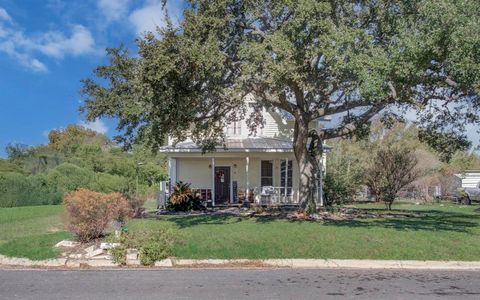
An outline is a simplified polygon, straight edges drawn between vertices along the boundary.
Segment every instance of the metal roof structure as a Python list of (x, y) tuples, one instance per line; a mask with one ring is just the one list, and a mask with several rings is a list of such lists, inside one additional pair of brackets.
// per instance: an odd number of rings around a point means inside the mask
[[(293, 145), (292, 141), (282, 139), (262, 137), (249, 137), (247, 138), (227, 138), (225, 141), (225, 145), (220, 145), (216, 147), (216, 151), (221, 152), (293, 152)], [(198, 145), (191, 141), (179, 143), (174, 146), (170, 145), (161, 147), (159, 151), (165, 153), (186, 152), (202, 152), (202, 149)], [(331, 147), (327, 145), (323, 145), (325, 149), (329, 150)]]

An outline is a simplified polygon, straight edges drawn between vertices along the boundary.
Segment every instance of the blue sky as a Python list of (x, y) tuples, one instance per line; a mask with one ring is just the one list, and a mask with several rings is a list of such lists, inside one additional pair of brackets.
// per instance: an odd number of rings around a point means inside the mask
[[(47, 142), (47, 134), (50, 130), (64, 127), (73, 123), (80, 124), (111, 136), (115, 135), (115, 120), (98, 120), (93, 123), (83, 123), (83, 117), (77, 112), (81, 102), (80, 89), (80, 80), (91, 76), (93, 68), (106, 62), (105, 47), (117, 47), (122, 43), (134, 51), (135, 47), (134, 39), (141, 33), (164, 24), (164, 15), (159, 0), (0, 0), (0, 157), (5, 157), (5, 146), (9, 143), (21, 143), (31, 145), (36, 145)], [(170, 0), (167, 7), (174, 21), (180, 19), (183, 1)], [(474, 145), (478, 145), (479, 136), (471, 125), (468, 134)]]
[[(35, 145), (47, 142), (47, 134), (49, 130), (63, 127), (72, 123), (83, 123), (83, 118), (78, 111), (81, 99), (79, 92), (81, 79), (91, 76), (93, 68), (106, 61), (104, 48), (118, 46), (122, 43), (133, 50), (135, 37), (147, 30), (153, 30), (155, 26), (165, 24), (159, 0), (0, 0), (0, 158), (5, 156), (4, 148), (9, 143), (20, 143)], [(99, 120), (86, 126), (110, 136), (115, 135), (115, 122), (111, 120)], [(168, 7), (170, 13), (175, 19), (181, 14), (182, 1), (170, 1)]]

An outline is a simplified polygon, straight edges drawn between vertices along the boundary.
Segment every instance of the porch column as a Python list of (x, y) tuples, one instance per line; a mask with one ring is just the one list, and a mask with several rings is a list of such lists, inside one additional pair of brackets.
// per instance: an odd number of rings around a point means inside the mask
[(247, 155), (246, 160), (246, 199), (245, 199), (247, 203), (249, 200), (249, 193), (250, 189), (249, 182), (249, 158)]
[(171, 192), (173, 191), (173, 187), (175, 184), (177, 180), (177, 175), (176, 168), (177, 170), (176, 163), (176, 158), (174, 158), (170, 157), (168, 161), (169, 173), (170, 182), (169, 187), (169, 191)]
[(287, 157), (285, 160), (286, 164), (285, 169), (285, 187), (284, 185), (285, 193), (285, 202), (287, 202), (288, 192), (288, 177), (289, 165), (289, 161)]
[(211, 163), (212, 171), (211, 169), (212, 181), (212, 194), (211, 192), (212, 198), (212, 206), (215, 206), (215, 159), (213, 156), (211, 159)]

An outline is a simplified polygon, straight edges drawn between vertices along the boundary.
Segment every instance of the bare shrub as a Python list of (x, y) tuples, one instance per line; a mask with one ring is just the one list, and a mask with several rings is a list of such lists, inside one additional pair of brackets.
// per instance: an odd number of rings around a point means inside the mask
[(87, 189), (80, 189), (66, 194), (64, 198), (64, 203), (67, 213), (67, 227), (75, 236), (77, 240), (84, 242), (100, 237), (104, 232), (109, 223), (116, 219), (123, 219), (131, 213), (127, 199), (121, 193), (113, 193), (107, 194), (91, 191)]
[(413, 149), (409, 148), (390, 145), (377, 150), (371, 163), (367, 166), (365, 174), (366, 185), (367, 185), (377, 200), (384, 201), (388, 209), (391, 210), (391, 207), (399, 191), (417, 179), (420, 174), (419, 170), (416, 168), (418, 160)]

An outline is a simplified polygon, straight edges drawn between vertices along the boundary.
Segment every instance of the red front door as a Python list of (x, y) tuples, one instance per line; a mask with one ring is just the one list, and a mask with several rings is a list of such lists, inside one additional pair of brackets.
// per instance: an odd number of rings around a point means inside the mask
[(215, 204), (218, 205), (226, 204), (230, 203), (230, 167), (218, 166), (220, 167), (215, 167)]

